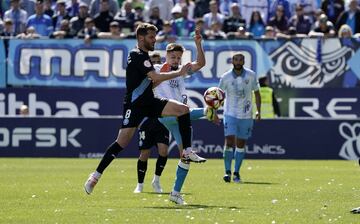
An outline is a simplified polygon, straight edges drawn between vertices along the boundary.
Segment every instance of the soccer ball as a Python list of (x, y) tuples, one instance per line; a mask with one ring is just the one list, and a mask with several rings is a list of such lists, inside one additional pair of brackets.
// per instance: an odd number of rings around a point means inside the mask
[(225, 96), (225, 92), (221, 89), (217, 87), (209, 87), (204, 93), (204, 99), (207, 105), (212, 108), (217, 109), (221, 107), (224, 103)]

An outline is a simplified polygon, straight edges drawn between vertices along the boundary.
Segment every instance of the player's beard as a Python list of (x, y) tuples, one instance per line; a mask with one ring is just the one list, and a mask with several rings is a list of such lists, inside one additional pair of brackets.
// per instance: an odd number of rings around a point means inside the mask
[(153, 44), (150, 42), (145, 41), (144, 43), (144, 47), (149, 51), (153, 51), (154, 49), (154, 45), (156, 44)]
[(234, 63), (233, 67), (234, 65), (234, 70), (239, 71), (241, 71), (243, 69), (243, 65), (236, 64), (236, 66)]

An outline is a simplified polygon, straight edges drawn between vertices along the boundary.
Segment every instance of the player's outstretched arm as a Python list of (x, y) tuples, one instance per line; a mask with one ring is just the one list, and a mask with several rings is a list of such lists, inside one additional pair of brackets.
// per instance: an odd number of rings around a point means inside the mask
[(185, 76), (189, 71), (191, 68), (191, 64), (189, 63), (185, 65), (181, 67), (182, 68), (176, 71), (163, 72), (159, 73), (155, 72), (154, 70), (147, 73), (147, 76), (151, 79), (153, 83), (153, 87), (155, 87), (161, 83), (162, 82), (171, 79), (181, 76)]
[(197, 57), (196, 61), (192, 62), (191, 65), (191, 72), (195, 72), (199, 70), (203, 67), (204, 67), (206, 62), (204, 52), (202, 45), (202, 37), (200, 33), (200, 29), (197, 27), (195, 30), (195, 34), (194, 39), (197, 50)]

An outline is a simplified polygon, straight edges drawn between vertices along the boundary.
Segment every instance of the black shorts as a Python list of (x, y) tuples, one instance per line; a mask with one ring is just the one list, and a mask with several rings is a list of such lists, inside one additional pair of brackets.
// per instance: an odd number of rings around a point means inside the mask
[(161, 124), (157, 118), (147, 118), (141, 125), (138, 132), (139, 134), (139, 150), (148, 149), (149, 149), (154, 146), (157, 146), (157, 143), (162, 143), (168, 146), (169, 144), (169, 132), (162, 123)]
[(157, 118), (162, 116), (161, 115), (163, 110), (168, 101), (167, 99), (152, 98), (149, 100), (142, 100), (136, 101), (132, 103), (128, 103), (124, 104), (122, 128), (124, 128), (137, 127), (145, 117)]

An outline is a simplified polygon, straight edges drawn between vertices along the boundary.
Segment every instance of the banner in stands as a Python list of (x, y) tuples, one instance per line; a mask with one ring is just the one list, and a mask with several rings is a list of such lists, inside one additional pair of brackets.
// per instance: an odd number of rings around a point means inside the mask
[[(107, 147), (116, 137), (121, 120), (114, 118), (30, 118), (0, 118), (0, 157), (101, 157)], [(253, 159), (356, 159), (360, 156), (360, 120), (317, 120), (313, 119), (301, 120), (264, 120), (255, 124), (252, 137), (247, 144), (246, 157)], [(194, 134), (193, 146), (201, 156), (208, 158), (222, 158), (222, 148), (224, 143), (223, 132), (223, 127), (215, 125), (205, 120), (193, 121)], [(135, 158), (139, 156), (139, 152), (137, 144), (138, 138), (134, 136), (133, 141), (120, 155), (120, 157), (131, 157)], [(169, 149), (170, 157), (176, 158), (179, 154), (176, 145), (172, 140)], [(157, 156), (157, 151), (153, 149), (153, 157)]]
[(6, 85), (6, 59), (5, 48), (4, 43), (2, 39), (0, 39), (0, 88), (4, 88)]
[[(218, 85), (219, 79), (223, 73), (232, 68), (231, 57), (236, 51), (245, 54), (245, 66), (254, 70), (260, 78), (266, 75), (270, 77), (271, 85), (277, 87), (320, 88), (325, 87), (354, 87), (359, 85), (360, 75), (360, 42), (354, 39), (327, 38), (323, 39), (264, 40), (204, 41), (206, 66), (186, 80), (191, 88), (205, 88)], [(136, 45), (135, 40), (95, 40), (89, 45), (82, 40), (23, 40), (15, 39), (10, 41), (9, 61), (7, 73), (9, 85), (95, 87), (113, 87), (117, 88), (125, 86), (125, 70), (128, 52)], [(187, 50), (184, 52), (183, 63), (196, 59), (196, 49), (192, 40), (178, 41), (183, 44)], [(164, 57), (166, 43), (156, 45), (158, 51)]]
[[(35, 116), (77, 117), (75, 116), (92, 117), (96, 117), (110, 115), (122, 115), (123, 103), (123, 98), (125, 94), (125, 89), (107, 88), (49, 88), (37, 87), (25, 88), (10, 88), (0, 89), (0, 116), (9, 115), (17, 115), (22, 104), (28, 105), (30, 115)], [(301, 89), (293, 88), (291, 89), (277, 89), (276, 93), (283, 117), (298, 118), (322, 118), (353, 119), (360, 118), (360, 88), (332, 88), (325, 91), (322, 89)], [(203, 93), (206, 89), (187, 89), (189, 107), (204, 107)]]

